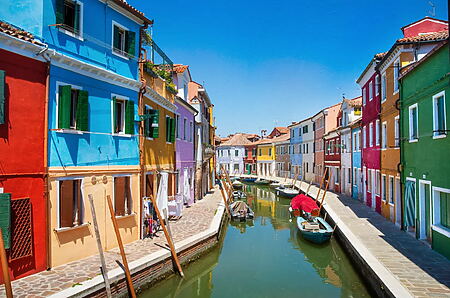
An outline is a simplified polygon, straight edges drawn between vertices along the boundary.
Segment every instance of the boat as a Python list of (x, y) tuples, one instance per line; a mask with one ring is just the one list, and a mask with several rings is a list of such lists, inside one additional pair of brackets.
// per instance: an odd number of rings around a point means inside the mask
[(239, 181), (240, 179), (240, 177), (234, 176), (235, 177), (230, 177), (230, 180), (234, 182), (235, 181)]
[(283, 197), (293, 198), (298, 195), (299, 195), (300, 191), (296, 189), (292, 188), (286, 188), (278, 187), (277, 189), (276, 187), (277, 195), (285, 196)]
[(313, 216), (309, 215), (309, 216), (304, 215), (297, 217), (297, 226), (301, 233), (303, 237), (307, 240), (317, 244), (321, 244), (329, 241), (333, 233), (333, 229), (324, 219), (319, 216)]
[(276, 188), (274, 189), (279, 188), (283, 188), (285, 187), (282, 183), (278, 182), (273, 182), (275, 183), (271, 183), (269, 186), (272, 188)]
[(244, 178), (240, 179), (242, 180), (242, 182), (250, 183), (254, 183), (257, 179), (258, 178), (253, 178), (249, 177), (248, 178)]
[(234, 191), (233, 193), (233, 197), (235, 200), (240, 199), (246, 199), (247, 197), (247, 196), (244, 192), (237, 190), (239, 191)]
[(245, 221), (249, 219), (253, 219), (254, 217), (254, 213), (253, 211), (245, 202), (241, 201), (232, 202), (229, 206), (231, 214), (232, 219), (234, 220)]
[(243, 183), (237, 180), (233, 182), (232, 185), (234, 189), (241, 189), (243, 187)]
[(266, 185), (270, 184), (270, 181), (265, 179), (259, 178), (254, 182), (254, 183), (262, 185)]

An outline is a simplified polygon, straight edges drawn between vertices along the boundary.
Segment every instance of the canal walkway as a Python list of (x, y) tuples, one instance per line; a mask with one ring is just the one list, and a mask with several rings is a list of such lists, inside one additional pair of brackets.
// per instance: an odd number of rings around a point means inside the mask
[[(47, 271), (41, 272), (12, 282), (14, 297), (45, 297), (54, 295), (58, 297), (67, 297), (89, 292), (90, 288), (103, 286), (103, 280), (100, 275), (100, 258), (96, 255), (53, 268)], [(170, 221), (170, 228), (177, 251), (187, 247), (195, 241), (201, 241), (209, 236), (209, 231), (214, 224), (214, 231), (220, 224), (224, 208), (220, 191), (216, 188), (212, 192), (189, 208), (184, 208), (182, 218), (175, 222)], [(166, 246), (166, 240), (162, 231), (152, 239), (148, 238), (125, 245), (125, 249), (131, 273), (141, 267), (169, 257), (170, 252)], [(105, 256), (110, 280), (114, 281), (123, 276), (123, 272), (119, 267), (115, 260), (121, 260), (120, 251), (116, 248), (105, 252)], [(0, 288), (0, 297), (5, 297), (3, 284)]]
[[(373, 284), (381, 284), (388, 289), (381, 289), (381, 292), (387, 291), (391, 295), (398, 297), (450, 297), (450, 261), (443, 256), (433, 250), (426, 244), (400, 229), (373, 210), (359, 201), (343, 195), (327, 192), (324, 205), (324, 209), (337, 225), (340, 231), (354, 251), (349, 253), (355, 258), (359, 258), (373, 275), (381, 281)], [(316, 197), (319, 188), (313, 185), (309, 192), (311, 196)], [(306, 182), (297, 182), (296, 186), (301, 187), (302, 191), (306, 191), (308, 186)], [(284, 181), (280, 178), (271, 178), (271, 180)]]

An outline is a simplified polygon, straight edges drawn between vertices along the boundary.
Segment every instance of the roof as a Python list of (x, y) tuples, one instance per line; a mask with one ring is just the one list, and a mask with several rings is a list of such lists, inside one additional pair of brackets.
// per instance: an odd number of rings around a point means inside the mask
[(35, 39), (34, 35), (29, 32), (20, 29), (8, 23), (0, 21), (0, 32), (1, 32), (19, 39), (35, 44), (43, 45), (41, 42)]
[(362, 105), (362, 96), (357, 97), (352, 99), (344, 99), (344, 103), (345, 102), (349, 105), (347, 106), (354, 107), (361, 107)]
[(290, 140), (290, 134), (285, 134), (281, 135), (277, 137), (271, 139), (272, 141), (272, 143), (276, 143), (283, 142)]
[(175, 64), (173, 66), (173, 71), (177, 73), (182, 73), (188, 69), (189, 67), (189, 65)]
[(285, 134), (289, 133), (289, 129), (286, 127), (276, 127), (273, 129), (275, 129), (279, 131), (281, 132), (279, 133)]
[(307, 118), (302, 120), (301, 120), (297, 122), (293, 121), (290, 125), (289, 124), (287, 128), (289, 129), (291, 127), (299, 124), (306, 121), (311, 120), (312, 120), (313, 116)]
[(360, 118), (357, 119), (349, 123), (348, 126), (352, 127), (353, 128), (359, 126), (362, 120), (361, 116)]
[(419, 42), (438, 41), (443, 40), (448, 38), (449, 34), (448, 30), (444, 30), (436, 32), (428, 33), (410, 37), (405, 37), (397, 40), (396, 44), (400, 44), (411, 43)]
[(247, 136), (248, 135), (239, 133), (234, 135), (230, 138), (230, 139), (220, 144), (220, 146), (242, 146), (251, 144), (252, 142), (248, 140)]
[(402, 27), (401, 28), (402, 31), (406, 28), (423, 21), (425, 20), (429, 20), (445, 23), (449, 23), (445, 20), (443, 20), (427, 16), (423, 18), (414, 22), (409, 24)]
[(423, 58), (416, 62), (410, 64), (401, 69), (401, 74), (399, 78), (400, 79), (401, 79), (411, 72), (413, 70), (423, 63), (431, 56), (441, 48), (447, 44), (448, 44), (448, 39), (446, 39), (435, 47), (423, 57)]
[(383, 59), (387, 52), (381, 52), (383, 53), (379, 53), (375, 54), (371, 60), (356, 81), (356, 83), (359, 83), (362, 79), (366, 73), (370, 68), (370, 67), (374, 62), (378, 62)]
[(113, 0), (113, 2), (128, 11), (135, 16), (139, 18), (146, 23), (151, 24), (153, 24), (153, 20), (151, 20), (146, 17), (145, 17), (144, 13), (138, 10), (129, 4), (128, 4), (126, 0)]

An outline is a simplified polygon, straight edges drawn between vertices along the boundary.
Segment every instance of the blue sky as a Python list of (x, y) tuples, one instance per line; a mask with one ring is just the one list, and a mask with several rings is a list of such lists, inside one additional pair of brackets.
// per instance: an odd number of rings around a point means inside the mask
[[(349, 98), (360, 95), (360, 90), (355, 82), (374, 54), (388, 50), (397, 38), (402, 37), (401, 27), (430, 14), (431, 8), (427, 0), (380, 0), (376, 1), (322, 0), (251, 1), (233, 0), (221, 1), (209, 0), (187, 1), (173, 0), (169, 2), (128, 0), (129, 3), (145, 13), (148, 18), (154, 19), (153, 38), (175, 63), (189, 64), (194, 81), (204, 84), (215, 106), (216, 125), (221, 136), (236, 132), (259, 133), (261, 129), (271, 130), (275, 126), (284, 126), (308, 117), (325, 107), (340, 101), (343, 93)], [(447, 19), (447, 0), (432, 0), (436, 8), (436, 18)]]

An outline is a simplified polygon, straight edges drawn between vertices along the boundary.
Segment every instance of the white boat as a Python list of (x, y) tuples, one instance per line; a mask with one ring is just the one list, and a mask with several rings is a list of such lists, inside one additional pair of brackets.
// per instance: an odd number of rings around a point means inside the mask
[(241, 189), (243, 187), (243, 183), (237, 180), (232, 183), (234, 189)]
[(281, 188), (276, 188), (277, 194), (277, 195), (284, 196), (290, 198), (292, 198), (298, 195), (300, 192), (299, 190), (292, 188), (283, 188), (279, 187)]

